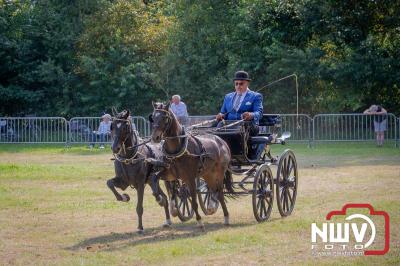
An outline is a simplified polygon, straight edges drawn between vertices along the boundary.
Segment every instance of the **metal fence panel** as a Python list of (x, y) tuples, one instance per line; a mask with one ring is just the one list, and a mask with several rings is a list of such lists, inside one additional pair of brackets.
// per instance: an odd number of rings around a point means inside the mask
[(311, 142), (312, 140), (312, 119), (309, 115), (303, 114), (280, 114), (280, 115), (282, 122), (282, 132), (288, 131), (291, 132), (291, 136), (289, 140), (290, 141), (296, 141), (301, 142), (306, 141)]
[(134, 116), (133, 118), (132, 116), (132, 121), (135, 126), (136, 129), (141, 137), (146, 137), (150, 135), (150, 123), (144, 117), (138, 116)]
[[(93, 144), (97, 142), (112, 143), (111, 135), (105, 135), (104, 139), (100, 139), (100, 137), (97, 133), (101, 121), (101, 117), (73, 117), (69, 122), (69, 143), (91, 143)], [(143, 117), (139, 116), (135, 116), (131, 119), (135, 130), (137, 130), (142, 137), (148, 136), (149, 128), (148, 122)]]
[(68, 123), (66, 119), (61, 117), (0, 117), (0, 143), (66, 143), (68, 139), (68, 134), (67, 127)]
[(385, 139), (396, 141), (398, 128), (397, 128), (395, 115), (389, 113), (383, 116), (381, 115), (357, 114), (319, 114), (314, 117), (313, 122), (313, 140), (322, 142), (339, 141), (371, 141), (375, 140), (374, 126), (374, 122), (380, 119), (386, 119), (387, 130), (385, 132)]
[[(91, 143), (100, 141), (94, 132), (98, 130), (99, 125), (101, 121), (101, 117), (77, 117), (73, 118), (68, 122), (65, 118), (59, 117), (0, 117), (0, 143)], [(313, 141), (322, 142), (345, 141), (375, 141), (374, 125), (377, 115), (357, 114), (319, 114), (312, 118), (308, 115), (304, 114), (280, 114), (282, 122), (281, 126), (283, 131), (290, 131), (292, 134), (291, 141)], [(385, 139), (394, 141), (398, 147), (400, 140), (400, 119), (390, 113), (386, 115), (387, 125), (387, 129), (385, 132)], [(136, 116), (131, 118), (136, 129), (142, 137), (147, 137), (151, 134), (150, 123), (144, 117)], [(214, 114), (205, 116), (189, 116), (187, 126), (203, 122), (215, 118)], [(111, 142), (111, 137), (106, 135), (104, 142)]]

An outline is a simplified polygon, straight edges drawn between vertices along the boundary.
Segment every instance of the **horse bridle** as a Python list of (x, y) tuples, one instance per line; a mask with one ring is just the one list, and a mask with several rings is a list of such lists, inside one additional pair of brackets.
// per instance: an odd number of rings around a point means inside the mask
[(164, 134), (169, 130), (172, 125), (173, 118), (172, 120), (171, 116), (171, 112), (170, 114), (169, 110), (161, 109), (159, 108), (155, 108), (154, 111), (158, 111), (166, 113), (166, 119), (167, 119), (165, 128), (164, 129), (161, 134), (161, 138), (164, 139), (165, 139)]
[[(132, 128), (132, 122), (128, 119), (117, 118), (113, 118), (113, 120), (127, 122), (127, 126), (129, 127), (129, 131), (122, 143), (124, 152), (126, 155), (126, 149), (131, 150), (139, 147), (140, 146), (144, 145), (151, 141), (146, 141), (142, 143), (133, 145), (133, 140), (132, 142), (132, 146), (126, 147), (125, 148), (125, 143), (130, 136), (134, 136), (136, 144), (138, 141), (138, 137), (136, 132)], [(119, 156), (120, 151), (117, 154), (113, 153), (115, 159), (121, 162), (128, 163), (135, 158), (138, 154), (138, 149), (136, 149), (136, 150), (131, 158), (127, 158), (121, 159)]]

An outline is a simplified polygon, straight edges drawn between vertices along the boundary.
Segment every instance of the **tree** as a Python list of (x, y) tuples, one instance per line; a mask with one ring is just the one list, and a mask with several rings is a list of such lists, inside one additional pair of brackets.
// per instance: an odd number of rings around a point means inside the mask
[(166, 37), (167, 31), (172, 22), (158, 10), (156, 3), (145, 5), (138, 1), (129, 1), (121, 0), (111, 4), (91, 16), (85, 23), (85, 30), (80, 37), (77, 55), (79, 63), (75, 70), (84, 82), (80, 83), (78, 96), (82, 99), (84, 106), (81, 111), (88, 113), (93, 113), (115, 106), (119, 108), (130, 108), (134, 114), (144, 114), (152, 109), (151, 101), (162, 93), (158, 84), (157, 65), (162, 52), (166, 47)]

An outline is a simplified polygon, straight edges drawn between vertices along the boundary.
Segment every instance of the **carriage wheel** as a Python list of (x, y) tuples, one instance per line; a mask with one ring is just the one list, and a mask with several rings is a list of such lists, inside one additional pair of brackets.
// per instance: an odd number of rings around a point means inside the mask
[(276, 183), (276, 189), (277, 203), (279, 211), (282, 217), (290, 215), (294, 208), (297, 192), (298, 183), (298, 179), (297, 162), (294, 154), (291, 150), (287, 149), (282, 154), (279, 159), (277, 174)]
[(267, 220), (270, 216), (272, 210), (274, 193), (273, 186), (273, 177), (272, 173), (268, 164), (262, 164), (257, 170), (256, 174), (254, 178), (253, 189), (252, 195), (253, 211), (255, 217), (258, 222), (263, 222)]
[[(198, 180), (197, 188), (198, 192), (198, 199), (200, 206), (202, 210), (205, 215), (210, 215), (214, 214), (217, 210), (219, 206), (219, 202), (217, 198), (216, 199), (216, 194), (209, 191), (208, 185), (207, 184), (204, 179), (200, 177)], [(212, 206), (212, 208), (208, 208), (208, 206)]]
[(192, 206), (192, 200), (191, 198), (189, 189), (187, 185), (183, 183), (180, 179), (179, 179), (174, 182), (175, 197), (174, 200), (175, 206), (177, 209), (177, 214), (180, 220), (183, 222), (190, 220), (193, 217), (194, 213)]

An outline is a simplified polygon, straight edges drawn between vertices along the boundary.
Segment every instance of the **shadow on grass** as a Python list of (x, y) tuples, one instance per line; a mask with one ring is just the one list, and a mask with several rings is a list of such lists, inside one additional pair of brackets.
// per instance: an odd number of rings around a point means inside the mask
[[(228, 228), (242, 228), (255, 225), (257, 222), (232, 224), (228, 226), (224, 226), (223, 222), (219, 223), (205, 223), (205, 229), (203, 230), (197, 227), (197, 223), (192, 222), (188, 223), (182, 223), (174, 224), (169, 228), (158, 227), (156, 228), (145, 229), (144, 233), (140, 234), (136, 232), (116, 233), (111, 233), (91, 238), (86, 239), (73, 246), (65, 248), (68, 250), (79, 251), (77, 250), (97, 251), (101, 250), (108, 251), (113, 251), (144, 244), (154, 243), (179, 239), (183, 239), (192, 238), (204, 235), (208, 233)], [(269, 221), (277, 220), (274, 218)]]

